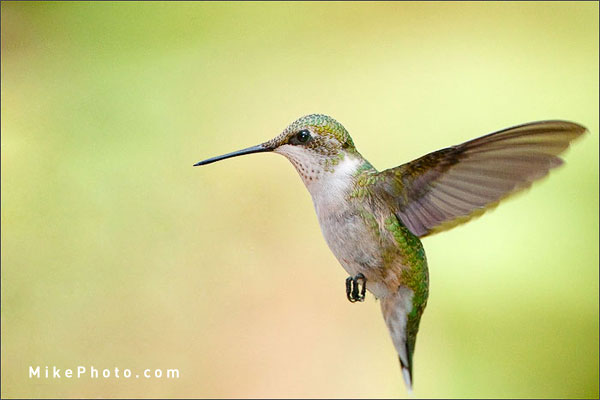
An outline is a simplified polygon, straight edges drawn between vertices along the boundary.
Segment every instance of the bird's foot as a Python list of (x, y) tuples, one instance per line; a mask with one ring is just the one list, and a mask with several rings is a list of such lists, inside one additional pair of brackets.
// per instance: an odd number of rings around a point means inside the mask
[(348, 277), (346, 280), (346, 293), (348, 300), (352, 303), (357, 302), (363, 302), (365, 298), (366, 288), (366, 282), (367, 280), (363, 274), (360, 273), (353, 277)]

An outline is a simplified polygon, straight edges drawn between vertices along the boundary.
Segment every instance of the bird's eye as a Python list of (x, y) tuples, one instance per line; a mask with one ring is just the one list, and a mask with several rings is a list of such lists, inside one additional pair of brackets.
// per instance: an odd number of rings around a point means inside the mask
[(310, 132), (305, 129), (298, 132), (297, 132), (295, 136), (293, 137), (292, 144), (304, 144), (308, 142), (311, 138)]

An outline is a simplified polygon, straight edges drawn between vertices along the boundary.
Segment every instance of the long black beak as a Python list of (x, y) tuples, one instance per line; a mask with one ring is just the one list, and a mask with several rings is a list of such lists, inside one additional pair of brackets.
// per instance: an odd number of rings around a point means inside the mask
[(266, 144), (259, 144), (261, 145), (254, 146), (244, 149), (233, 152), (224, 155), (213, 157), (199, 162), (193, 165), (195, 166), (199, 166), (208, 164), (225, 159), (248, 154), (263, 152), (268, 152), (274, 150), (271, 148), (264, 145)]

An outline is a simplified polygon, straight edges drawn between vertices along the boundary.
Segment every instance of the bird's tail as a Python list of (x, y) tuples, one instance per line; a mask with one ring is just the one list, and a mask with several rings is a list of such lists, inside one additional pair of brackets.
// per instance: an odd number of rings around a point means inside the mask
[(400, 287), (396, 293), (391, 293), (380, 299), (382, 312), (400, 361), (403, 377), (409, 393), (412, 392), (413, 376), (412, 377), (413, 357), (416, 337), (422, 312), (424, 308), (424, 304), (413, 307), (413, 291), (406, 287)]

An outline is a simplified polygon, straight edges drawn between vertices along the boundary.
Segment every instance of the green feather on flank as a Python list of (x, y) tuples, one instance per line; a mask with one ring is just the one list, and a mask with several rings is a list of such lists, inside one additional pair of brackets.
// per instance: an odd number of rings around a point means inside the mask
[(363, 198), (369, 195), (369, 191), (368, 187), (373, 185), (381, 178), (376, 170), (368, 161), (364, 160), (364, 161), (357, 169), (354, 174), (355, 180), (356, 178), (355, 188), (349, 195), (350, 198)]
[(398, 220), (396, 216), (390, 216), (385, 221), (385, 227), (393, 236), (398, 246), (403, 259), (403, 263), (407, 268), (403, 270), (401, 275), (403, 283), (414, 292), (412, 301), (413, 305), (412, 311), (409, 315), (409, 320), (417, 317), (417, 323), (424, 308), (428, 297), (428, 276), (427, 263), (424, 249), (418, 237), (413, 234)]
[(374, 214), (370, 212), (365, 209), (364, 209), (360, 211), (360, 215), (374, 235), (379, 238), (381, 234), (377, 220)]
[(403, 283), (413, 291), (412, 306), (411, 312), (407, 314), (406, 329), (406, 341), (408, 362), (408, 366), (411, 376), (412, 374), (413, 356), (421, 317), (427, 303), (429, 282), (427, 264), (425, 253), (423, 247), (419, 238), (410, 232), (398, 219), (394, 214), (385, 220), (385, 227), (393, 236), (400, 250), (403, 260), (403, 264), (407, 267), (402, 271), (401, 276)]

